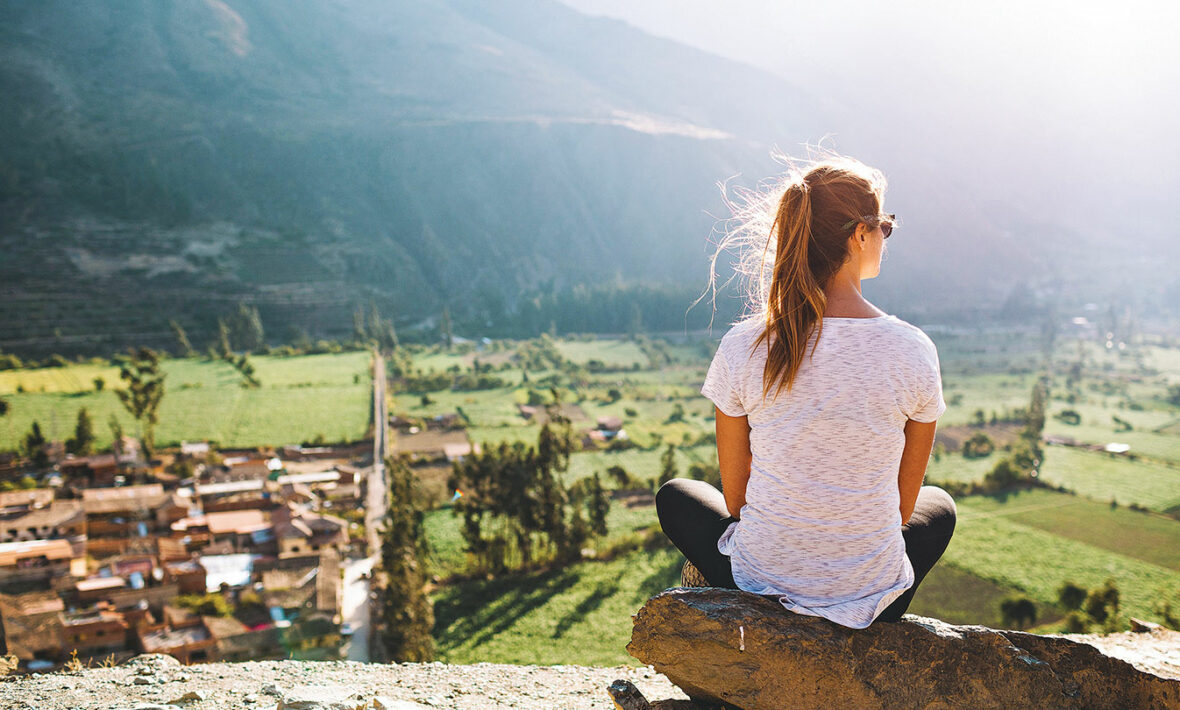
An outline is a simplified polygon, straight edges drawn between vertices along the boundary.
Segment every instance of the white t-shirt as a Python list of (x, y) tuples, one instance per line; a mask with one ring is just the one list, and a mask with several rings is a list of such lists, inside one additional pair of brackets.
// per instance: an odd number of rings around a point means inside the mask
[(872, 318), (826, 318), (813, 356), (818, 329), (813, 329), (792, 389), (763, 400), (762, 383), (767, 344), (750, 351), (764, 325), (760, 318), (739, 322), (722, 339), (701, 391), (727, 416), (748, 416), (752, 462), (744, 508), (718, 541), (718, 550), (731, 558), (734, 580), (743, 591), (780, 595), (780, 603), (793, 612), (824, 617), (847, 627), (865, 628), (914, 582), (914, 572), (904, 550), (898, 480), (906, 420), (933, 422), (945, 411), (937, 349), (924, 331), (892, 315)]

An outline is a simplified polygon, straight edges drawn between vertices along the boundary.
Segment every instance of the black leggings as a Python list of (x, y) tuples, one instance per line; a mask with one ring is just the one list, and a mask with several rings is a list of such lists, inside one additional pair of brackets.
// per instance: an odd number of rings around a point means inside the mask
[[(736, 589), (729, 557), (718, 551), (717, 542), (724, 531), (735, 519), (729, 514), (722, 493), (707, 482), (687, 479), (673, 479), (662, 486), (656, 496), (656, 505), (660, 523), (666, 535), (712, 586)], [(956, 521), (956, 509), (952, 498), (942, 489), (932, 486), (922, 486), (909, 522), (902, 526), (906, 554), (914, 570), (915, 578), (913, 585), (878, 616), (877, 621), (895, 622), (900, 619), (911, 603), (915, 590), (945, 550), (952, 536)]]

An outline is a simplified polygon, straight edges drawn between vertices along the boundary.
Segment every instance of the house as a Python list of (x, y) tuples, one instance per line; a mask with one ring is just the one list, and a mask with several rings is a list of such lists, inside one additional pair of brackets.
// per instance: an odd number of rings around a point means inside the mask
[(216, 641), (201, 617), (178, 608), (165, 606), (162, 623), (140, 625), (135, 632), (137, 643), (142, 652), (166, 654), (173, 656), (183, 664), (217, 661)]
[(274, 532), (280, 557), (318, 552), (329, 547), (341, 553), (349, 542), (347, 521), (323, 514), (304, 512), (295, 512), (289, 507), (277, 509), (274, 514), (275, 523)]
[(114, 454), (97, 454), (92, 456), (82, 457), (70, 457), (63, 461), (60, 466), (61, 473), (69, 478), (86, 478), (92, 486), (113, 486), (119, 471), (119, 462)]
[(429, 430), (411, 434), (400, 434), (396, 436), (394, 446), (395, 452), (407, 454), (414, 460), (435, 460), (444, 459), (450, 462), (459, 461), (474, 452), (480, 453), (479, 444), (472, 444), (465, 429), (447, 431), (439, 430)]
[(54, 501), (38, 507), (22, 508), (18, 506), (4, 508), (3, 511), (17, 511), (0, 513), (0, 542), (8, 542), (55, 538), (84, 539), (87, 531), (85, 515), (80, 502), (71, 500)]
[(217, 657), (223, 662), (233, 662), (252, 661), (277, 658), (285, 658), (287, 654), (281, 643), (281, 629), (272, 625), (251, 629), (234, 618), (204, 617), (203, 621), (215, 643)]
[(188, 515), (189, 502), (176, 493), (166, 492), (159, 483), (112, 488), (95, 488), (82, 490), (82, 504), (85, 512), (88, 535), (92, 537), (116, 537), (145, 536), (147, 532), (163, 532), (169, 529), (170, 524)]
[(195, 534), (205, 536), (211, 544), (223, 543), (232, 552), (254, 551), (261, 552), (273, 549), (274, 536), (273, 527), (270, 517), (265, 511), (254, 509), (230, 511), (216, 512), (183, 518), (171, 524), (170, 528), (173, 538), (181, 538)]
[(202, 441), (202, 442), (181, 442), (180, 452), (182, 456), (194, 459), (205, 459), (212, 450), (209, 442)]
[(204, 594), (207, 588), (206, 569), (195, 559), (181, 561), (163, 562), (163, 570), (177, 584), (181, 594)]
[(17, 490), (0, 492), (0, 517), (12, 514), (25, 513), (43, 508), (51, 504), (55, 497), (55, 492), (48, 488), (33, 488), (35, 489)]
[[(542, 405), (533, 405), (517, 404), (518, 413), (525, 419), (538, 424), (545, 424), (549, 422), (549, 407)], [(585, 421), (588, 417), (585, 412), (578, 404), (561, 404), (558, 410), (559, 415), (570, 421)]]
[(109, 608), (107, 604), (100, 604), (94, 608), (82, 611), (61, 613), (62, 636), (61, 641), (62, 650), (66, 653), (76, 650), (78, 657), (83, 658), (116, 654), (128, 651), (128, 637), (129, 625), (122, 614)]
[(61, 539), (0, 543), (0, 589), (17, 587), (21, 591), (28, 591), (43, 586), (47, 587), (52, 580), (85, 575), (85, 558), (82, 545)]
[(61, 597), (52, 591), (30, 592), (12, 595), (0, 594), (0, 625), (7, 648), (7, 653), (14, 655), (25, 665), (36, 660), (57, 662), (62, 656), (62, 630), (61, 615), (65, 608)]
[(107, 599), (114, 592), (130, 588), (127, 579), (121, 576), (106, 576), (104, 577), (95, 577), (77, 580), (75, 584), (75, 592), (77, 601), (84, 604), (89, 604)]

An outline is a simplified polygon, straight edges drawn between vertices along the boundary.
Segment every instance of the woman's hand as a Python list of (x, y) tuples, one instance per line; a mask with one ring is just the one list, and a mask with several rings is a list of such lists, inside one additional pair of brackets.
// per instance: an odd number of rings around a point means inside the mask
[(732, 417), (715, 408), (716, 433), (718, 456), (723, 493), (728, 511), (736, 519), (740, 518), (740, 512), (745, 503), (746, 488), (749, 480), (752, 455), (750, 448), (750, 427), (746, 416)]
[(898, 482), (900, 497), (900, 509), (902, 524), (906, 524), (912, 514), (919, 491), (922, 485), (934, 442), (937, 422), (919, 422), (908, 419), (904, 427), (905, 443), (900, 464)]

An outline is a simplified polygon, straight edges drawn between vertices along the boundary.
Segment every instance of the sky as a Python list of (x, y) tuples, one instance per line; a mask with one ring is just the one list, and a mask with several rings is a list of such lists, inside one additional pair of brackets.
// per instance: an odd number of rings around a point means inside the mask
[(1025, 183), (1057, 183), (1047, 190), (1094, 200), (1103, 200), (1111, 181), (1119, 181), (1122, 204), (1136, 204), (1138, 192), (1153, 210), (1170, 203), (1180, 149), (1176, 128), (1180, 115), (1180, 4), (1164, 2), (1074, 2), (1035, 0), (972, 3), (947, 0), (909, 0), (886, 3), (846, 0), (813, 3), (728, 0), (723, 11), (714, 3), (679, 0), (563, 0), (584, 13), (621, 19), (646, 31), (769, 70), (839, 106), (849, 119), (842, 137), (853, 145), (863, 144), (875, 128), (901, 151), (912, 150), (928, 159), (947, 154), (1000, 185), (1017, 169)]

